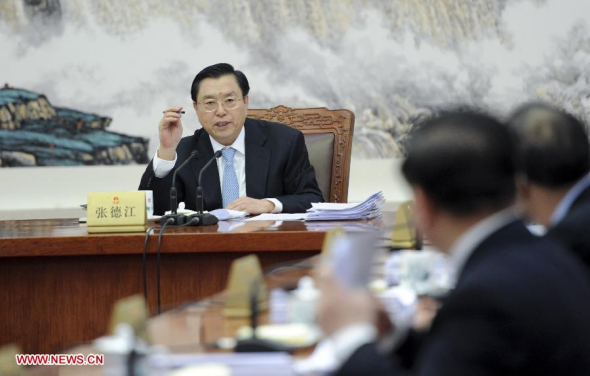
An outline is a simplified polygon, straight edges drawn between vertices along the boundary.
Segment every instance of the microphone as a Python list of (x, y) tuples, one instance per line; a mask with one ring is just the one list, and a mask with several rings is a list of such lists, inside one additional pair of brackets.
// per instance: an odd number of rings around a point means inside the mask
[(211, 214), (207, 213), (203, 213), (203, 189), (201, 183), (203, 173), (217, 158), (221, 157), (222, 153), (219, 149), (214, 155), (203, 167), (200, 171), (198, 177), (197, 181), (196, 198), (196, 208), (197, 214), (190, 215), (188, 218), (189, 220), (193, 218), (199, 218), (198, 225), (202, 226), (213, 225), (218, 223), (218, 218)]
[(221, 157), (222, 153), (219, 149), (214, 155), (212, 159), (208, 161), (206, 165), (203, 167), (199, 173), (197, 183), (197, 192), (196, 211), (200, 214), (202, 214), (204, 205), (203, 202), (203, 192), (201, 183), (202, 177), (203, 172), (207, 169), (212, 162), (218, 158)]
[(171, 187), (170, 190), (170, 200), (171, 214), (162, 217), (162, 222), (166, 222), (169, 218), (174, 221), (169, 224), (173, 226), (181, 225), (185, 223), (185, 219), (183, 215), (178, 215), (177, 213), (178, 203), (177, 190), (175, 185), (177, 172), (189, 163), (188, 162), (198, 154), (197, 150), (193, 150), (188, 158), (177, 168), (175, 170), (173, 174)]
[(251, 313), (250, 317), (252, 332), (251, 338), (243, 339), (238, 340), (233, 351), (242, 353), (247, 352), (289, 352), (292, 350), (290, 347), (276, 341), (257, 338), (256, 329), (258, 325), (259, 313), (259, 290), (262, 286), (262, 281), (258, 278), (250, 285), (249, 300)]

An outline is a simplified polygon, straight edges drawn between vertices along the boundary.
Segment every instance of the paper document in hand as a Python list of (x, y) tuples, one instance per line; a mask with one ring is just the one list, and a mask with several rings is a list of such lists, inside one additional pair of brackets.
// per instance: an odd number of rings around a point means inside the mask
[(372, 263), (377, 250), (378, 242), (381, 232), (356, 232), (354, 233), (342, 233), (332, 240), (328, 250), (325, 251), (327, 255), (325, 261), (336, 276), (346, 287), (354, 289), (358, 288), (362, 289), (367, 288), (369, 281)]

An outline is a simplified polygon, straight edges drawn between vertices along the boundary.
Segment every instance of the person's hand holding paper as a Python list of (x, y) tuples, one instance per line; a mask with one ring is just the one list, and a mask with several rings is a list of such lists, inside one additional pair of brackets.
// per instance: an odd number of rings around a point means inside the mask
[(322, 257), (322, 264), (318, 269), (315, 277), (317, 285), (321, 293), (318, 308), (318, 323), (328, 336), (341, 328), (359, 323), (375, 325), (380, 304), (367, 290), (373, 259), (376, 252), (376, 244), (379, 236), (379, 232), (352, 233), (334, 232), (329, 241), (325, 242)]
[(326, 335), (330, 335), (343, 327), (360, 323), (367, 323), (373, 325), (376, 323), (377, 315), (377, 305), (378, 301), (365, 289), (350, 289), (344, 286), (331, 270), (327, 266), (322, 266), (315, 276), (316, 284), (321, 293), (321, 297), (318, 301), (317, 312), (317, 322)]

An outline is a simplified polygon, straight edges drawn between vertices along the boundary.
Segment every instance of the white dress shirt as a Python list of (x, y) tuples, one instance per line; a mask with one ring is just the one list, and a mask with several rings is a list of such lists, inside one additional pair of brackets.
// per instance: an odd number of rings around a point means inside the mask
[[(236, 150), (233, 163), (239, 185), (239, 196), (242, 197), (247, 196), (246, 189), (246, 179), (245, 162), (246, 158), (245, 147), (245, 130), (243, 126), (240, 132), (234, 143), (228, 146)], [(173, 161), (164, 160), (159, 158), (156, 151), (156, 154), (153, 159), (153, 167), (155, 176), (159, 178), (165, 177), (175, 166), (177, 158), (177, 153)], [(226, 162), (224, 158), (222, 157), (216, 159), (220, 180), (220, 186), (223, 186), (223, 182), (224, 170)], [(278, 200), (274, 198), (265, 198), (273, 203), (275, 207), (272, 213), (281, 213), (283, 208), (282, 203)], [(227, 147), (217, 142), (213, 137), (209, 136), (214, 152)]]
[[(239, 197), (243, 197), (246, 196), (246, 184), (245, 161), (246, 156), (245, 149), (245, 131), (243, 126), (240, 132), (234, 143), (228, 146), (228, 148), (232, 148), (236, 150), (233, 161), (234, 168), (239, 185)], [(220, 186), (223, 187), (223, 180), (226, 161), (224, 157), (221, 157), (216, 159), (220, 181)], [(214, 153), (225, 148), (226, 146), (219, 143), (213, 138), (209, 136), (213, 149)]]
[(569, 211), (573, 203), (578, 197), (586, 188), (590, 186), (590, 174), (587, 174), (574, 185), (567, 193), (559, 203), (552, 214), (550, 221), (550, 226), (554, 226), (558, 224), (566, 215)]

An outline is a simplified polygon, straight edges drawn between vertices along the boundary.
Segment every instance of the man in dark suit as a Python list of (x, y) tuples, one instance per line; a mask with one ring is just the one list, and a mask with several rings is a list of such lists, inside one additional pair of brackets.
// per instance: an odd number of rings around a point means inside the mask
[(307, 151), (302, 133), (282, 124), (246, 118), (249, 100), (249, 84), (245, 74), (224, 63), (207, 67), (197, 74), (191, 86), (191, 94), (195, 111), (203, 128), (196, 131), (194, 135), (182, 138), (182, 107), (172, 107), (166, 110), (159, 126), (160, 145), (155, 157), (150, 163), (142, 177), (139, 190), (154, 190), (154, 214), (161, 214), (170, 209), (169, 193), (174, 170), (196, 150), (197, 154), (186, 167), (177, 173), (178, 202), (184, 201), (187, 208), (196, 209), (196, 189), (199, 172), (219, 149), (224, 155), (203, 172), (202, 178), (204, 210), (223, 208), (245, 211), (251, 214), (288, 212), (305, 212), (313, 202), (322, 202), (323, 198), (316, 181), (314, 169), (310, 164)]
[(516, 110), (509, 122), (510, 127), (517, 139), (517, 179), (519, 190), (519, 200), (528, 218), (547, 227), (547, 236), (559, 241), (578, 256), (590, 270), (590, 195), (590, 145), (585, 125), (572, 115), (543, 103), (531, 103), (523, 106)]
[(512, 139), (507, 128), (489, 116), (466, 112), (452, 112), (426, 122), (411, 137), (402, 171), (415, 193), (415, 213), (417, 222), (424, 234), (439, 250), (448, 254), (457, 274), (456, 286), (444, 300), (428, 332), (421, 335), (412, 331), (386, 355), (378, 345), (375, 323), (376, 310), (367, 293), (347, 290), (329, 273), (318, 278), (322, 294), (318, 311), (319, 324), (332, 339), (337, 358), (341, 363), (338, 375), (538, 375), (590, 375), (590, 301), (586, 298), (590, 292), (590, 282), (575, 257), (547, 239), (533, 236), (512, 210), (515, 191)]

